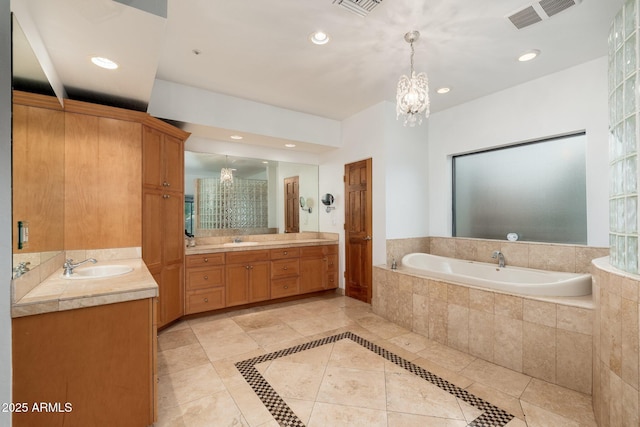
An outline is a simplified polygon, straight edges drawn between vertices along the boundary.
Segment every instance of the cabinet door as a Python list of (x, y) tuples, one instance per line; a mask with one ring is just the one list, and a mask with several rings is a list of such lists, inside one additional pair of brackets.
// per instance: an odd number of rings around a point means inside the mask
[(143, 217), (142, 223), (143, 229), (142, 234), (143, 260), (152, 273), (159, 272), (162, 267), (163, 255), (162, 239), (164, 227), (163, 217), (162, 213), (165, 200), (163, 198), (161, 192), (157, 191), (145, 190), (143, 194), (143, 207), (142, 205)]
[(231, 306), (249, 303), (248, 279), (249, 273), (248, 265), (242, 264), (236, 264), (226, 266), (226, 293), (225, 297), (227, 306)]
[(300, 292), (304, 293), (322, 290), (325, 289), (325, 279), (326, 271), (324, 257), (312, 257), (308, 258), (300, 258)]
[(184, 192), (184, 173), (183, 169), (184, 165), (183, 154), (184, 156), (183, 144), (180, 139), (166, 135), (163, 136), (164, 179), (163, 183), (167, 190), (179, 192)]
[(163, 170), (162, 136), (163, 135), (159, 131), (144, 126), (143, 129), (143, 185), (158, 188), (162, 187), (164, 175)]
[(183, 268), (182, 264), (173, 264), (163, 268), (161, 276), (160, 291), (160, 299), (159, 299), (161, 311), (160, 325), (163, 326), (181, 317), (184, 313), (183, 286)]
[(270, 273), (269, 262), (260, 262), (251, 264), (249, 270), (249, 276), (250, 280), (249, 287), (249, 298), (250, 302), (268, 300), (270, 297)]

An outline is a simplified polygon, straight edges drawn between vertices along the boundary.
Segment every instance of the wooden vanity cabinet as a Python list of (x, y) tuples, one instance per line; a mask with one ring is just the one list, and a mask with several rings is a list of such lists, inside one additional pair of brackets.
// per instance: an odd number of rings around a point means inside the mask
[(322, 246), (313, 246), (300, 248), (300, 293), (305, 293), (337, 288), (337, 274), (338, 260), (337, 245), (324, 245)]
[(267, 300), (271, 298), (270, 285), (270, 258), (268, 250), (254, 250), (246, 251), (230, 252), (226, 253), (226, 265), (225, 269), (226, 287), (226, 307)]
[[(156, 330), (154, 322), (155, 297), (139, 300), (21, 317), (12, 319), (13, 402), (28, 402), (29, 411), (13, 413), (13, 426), (128, 426), (135, 427), (152, 425), (155, 420), (156, 406), (156, 373), (155, 368), (156, 348), (155, 344)], [(40, 402), (59, 405), (55, 410), (36, 412), (32, 406)]]
[[(158, 120), (149, 118), (142, 128), (142, 257), (159, 287), (159, 328), (181, 317), (185, 313), (184, 274), (184, 180), (184, 141), (189, 134)], [(197, 305), (195, 299), (190, 306)]]
[(196, 255), (191, 255), (186, 257), (186, 264), (187, 268), (186, 272), (185, 299), (185, 314), (192, 314), (226, 307), (225, 272), (225, 253), (214, 253), (216, 254)]

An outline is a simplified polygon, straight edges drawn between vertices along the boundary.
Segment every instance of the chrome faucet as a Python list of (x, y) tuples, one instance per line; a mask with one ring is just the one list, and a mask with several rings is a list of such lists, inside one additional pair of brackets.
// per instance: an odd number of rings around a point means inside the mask
[(239, 237), (237, 237), (233, 239), (233, 243), (241, 243), (242, 241), (243, 240)]
[(13, 269), (14, 275), (13, 279), (20, 277), (30, 271), (28, 265), (30, 265), (30, 262), (21, 262)]
[(89, 258), (85, 260), (74, 264), (72, 259), (66, 259), (65, 263), (63, 265), (64, 270), (63, 274), (65, 277), (69, 277), (73, 274), (73, 270), (77, 267), (87, 262), (90, 262), (96, 264), (97, 260), (93, 258)]
[(492, 257), (494, 259), (498, 259), (498, 267), (501, 268), (505, 267), (505, 259), (503, 253), (498, 250), (497, 250), (493, 252)]

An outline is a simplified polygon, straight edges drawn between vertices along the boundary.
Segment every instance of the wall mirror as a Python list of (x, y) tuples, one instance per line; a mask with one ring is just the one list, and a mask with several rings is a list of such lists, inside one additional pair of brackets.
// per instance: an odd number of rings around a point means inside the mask
[[(319, 218), (317, 209), (302, 209), (299, 202), (300, 198), (304, 197), (307, 207), (318, 202), (318, 165), (312, 165), (198, 152), (185, 151), (185, 231), (198, 237), (215, 236), (225, 236), (295, 232), (317, 232), (319, 228)], [(221, 174), (222, 169), (230, 170), (232, 178), (222, 183)], [(285, 226), (286, 219), (294, 217), (299, 228)], [(298, 188), (287, 185), (294, 177)]]
[[(28, 267), (32, 268), (60, 253), (64, 247), (64, 115), (61, 109), (33, 108), (14, 104), (13, 108), (12, 149), (12, 186), (13, 262), (14, 268), (21, 262), (29, 263)], [(50, 95), (54, 108), (57, 102), (55, 95), (14, 13), (12, 17), (12, 86), (14, 90)], [(28, 239), (26, 243), (19, 244), (18, 221), (27, 227)]]

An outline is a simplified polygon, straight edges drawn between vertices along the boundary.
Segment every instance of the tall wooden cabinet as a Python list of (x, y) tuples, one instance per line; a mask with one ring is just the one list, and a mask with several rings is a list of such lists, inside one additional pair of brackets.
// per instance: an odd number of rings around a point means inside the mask
[(155, 119), (145, 123), (142, 130), (142, 257), (159, 286), (159, 295), (158, 326), (162, 327), (184, 315), (184, 288), (183, 284), (184, 266), (184, 140), (188, 137), (187, 133)]

